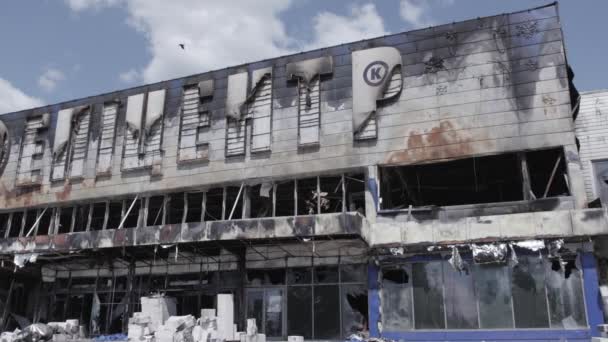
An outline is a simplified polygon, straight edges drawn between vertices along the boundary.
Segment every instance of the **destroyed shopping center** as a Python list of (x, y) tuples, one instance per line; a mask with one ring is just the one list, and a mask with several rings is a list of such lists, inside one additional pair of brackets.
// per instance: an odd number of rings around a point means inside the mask
[(48, 333), (65, 338), (92, 338), (125, 333), (131, 341), (288, 340), (338, 340), (373, 337), (401, 340), (590, 340), (604, 321), (602, 294), (608, 296), (608, 249), (604, 236), (608, 233), (605, 182), (597, 182), (581, 152), (591, 140), (578, 137), (580, 96), (574, 85), (574, 74), (568, 65), (557, 3), (542, 7), (417, 30), (267, 60), (0, 116), (0, 327), (4, 341), (45, 339)]

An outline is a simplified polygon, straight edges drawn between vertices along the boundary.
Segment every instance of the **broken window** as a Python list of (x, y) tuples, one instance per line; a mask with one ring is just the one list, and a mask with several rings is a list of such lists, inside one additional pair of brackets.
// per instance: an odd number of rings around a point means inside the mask
[(38, 210), (36, 209), (28, 209), (30, 210), (26, 210), (25, 219), (25, 220), (22, 232), (22, 236), (26, 236), (31, 235), (35, 230), (35, 226), (38, 215)]
[[(471, 270), (458, 271), (446, 261), (435, 261), (387, 267), (383, 269), (381, 301), (383, 325), (386, 331), (403, 331), (415, 329), (429, 330), (452, 329), (494, 329), (539, 328), (574, 329), (586, 326), (585, 306), (583, 294), (581, 273), (576, 266), (568, 268), (558, 266), (555, 271), (552, 267), (552, 260), (536, 255), (518, 255), (518, 264), (504, 265), (473, 265)], [(413, 282), (413, 290), (407, 286)], [(405, 271), (411, 266), (412, 272)]]
[(148, 199), (148, 205), (146, 226), (154, 226), (163, 224), (164, 211), (165, 209), (167, 198), (166, 196), (153, 196)]
[(247, 282), (249, 286), (274, 285), (280, 285), (285, 284), (285, 269), (278, 268), (276, 269), (253, 269), (247, 270)]
[(322, 213), (336, 213), (341, 212), (345, 209), (345, 204), (343, 200), (343, 191), (344, 185), (342, 176), (330, 176), (328, 177), (319, 177), (320, 186), (319, 201), (320, 201), (319, 205)]
[(10, 215), (10, 213), (0, 213), (0, 237), (5, 237), (10, 227), (9, 228), (10, 219), (9, 221)]
[(36, 235), (40, 235), (40, 236), (52, 234), (53, 229), (52, 228), (54, 213), (54, 208), (47, 208), (46, 210), (42, 209), (39, 213), (40, 218), (36, 230)]
[(110, 201), (108, 205), (108, 216), (107, 229), (117, 229), (121, 223), (122, 217), (123, 204), (122, 201)]
[(310, 215), (317, 214), (318, 212), (320, 202), (319, 200), (318, 181), (318, 177), (313, 177), (315, 178), (298, 179), (296, 184), (297, 188), (297, 215)]
[(191, 192), (187, 194), (187, 211), (186, 222), (202, 222), (202, 216), (204, 193), (202, 192)]
[(443, 263), (445, 290), (445, 309), (448, 329), (479, 329), (477, 302), (475, 295), (475, 290), (472, 273), (468, 272), (460, 272), (456, 270), (448, 263)]
[(313, 268), (307, 267), (288, 268), (287, 273), (288, 295), (287, 322), (288, 335), (296, 334), (315, 339), (338, 339), (345, 336), (350, 336), (351, 333), (363, 331), (367, 328), (367, 294), (366, 277), (367, 273), (365, 265), (320, 265)]
[(286, 181), (282, 181), (275, 183), (276, 188), (275, 197), (276, 197), (275, 204), (275, 212), (274, 216), (280, 217), (281, 216), (293, 216), (296, 214), (295, 207), (295, 180), (288, 180)]
[[(363, 331), (367, 330), (368, 314), (368, 304), (367, 285), (342, 285), (341, 288), (342, 332), (342, 336), (350, 336), (355, 333), (359, 333)], [(364, 275), (367, 273), (361, 273)]]
[(350, 212), (358, 212), (362, 215), (365, 215), (365, 176), (362, 174), (347, 174), (344, 176), (345, 182), (345, 188), (346, 192), (345, 196), (346, 204), (346, 210)]
[(523, 200), (521, 169), (515, 154), (507, 154), (494, 156), (471, 158), (439, 163), (398, 167), (381, 167), (381, 181), (382, 209), (403, 209), (411, 205), (415, 207), (434, 205), (439, 206), (486, 203)]
[(226, 208), (225, 215), (224, 219), (238, 219), (242, 218), (243, 202), (243, 187), (225, 187), (226, 193)]
[(74, 226), (73, 231), (76, 232), (82, 232), (87, 230), (87, 226), (89, 215), (90, 205), (82, 205), (76, 207)]
[(520, 154), (521, 159), (514, 153), (464, 159), (439, 163), (398, 167), (381, 167), (381, 203), (383, 209), (400, 209), (435, 205), (441, 206), (503, 202), (569, 195), (566, 167), (562, 148), (554, 149), (528, 152)]
[(100, 202), (92, 204), (92, 209), (90, 226), (90, 230), (103, 230), (104, 226), (107, 202)]
[(287, 292), (287, 299), (288, 303), (287, 316), (287, 334), (290, 335), (304, 336), (305, 341), (312, 338), (312, 322), (313, 316), (312, 297), (312, 286), (289, 286)]
[(184, 209), (185, 203), (184, 199), (185, 193), (175, 193), (169, 195), (167, 207), (166, 222), (168, 224), (182, 224), (184, 217)]
[(411, 265), (406, 264), (398, 267), (383, 269), (381, 301), (382, 313), (382, 327), (387, 331), (404, 331), (413, 329), (412, 301), (412, 293), (410, 275), (411, 277)]
[(224, 192), (223, 188), (214, 188), (206, 191), (205, 214), (204, 220), (208, 221), (223, 220), (223, 207), (224, 203), (223, 200)]
[(579, 266), (576, 266), (578, 259), (575, 263), (575, 267), (571, 269), (569, 275), (566, 274), (565, 266), (556, 271), (552, 269), (550, 260), (544, 260), (546, 281), (547, 296), (549, 305), (550, 317), (550, 323), (552, 328), (570, 329), (575, 328), (582, 328), (587, 326), (585, 307), (585, 302), (583, 288), (583, 276)]
[(139, 221), (141, 205), (141, 199), (138, 198), (134, 199), (128, 199), (124, 200), (123, 204), (124, 216), (124, 220), (122, 228), (133, 228), (139, 226)]
[(509, 275), (508, 274), (509, 268), (501, 265), (474, 265), (475, 287), (478, 299), (480, 327), (482, 329), (513, 328), (513, 321)]
[(341, 331), (340, 320), (340, 306), (339, 285), (323, 285), (314, 287), (314, 339), (339, 339)]
[(250, 217), (255, 218), (268, 217), (272, 216), (273, 194), (273, 184), (268, 182), (252, 186), (247, 188), (251, 208)]
[(8, 236), (12, 238), (20, 236), (23, 224), (24, 213), (20, 211), (16, 212), (13, 212), (12, 215)]
[(541, 328), (549, 326), (545, 286), (546, 281), (545, 276), (543, 260), (535, 256), (518, 256), (518, 264), (514, 266), (511, 277), (515, 326), (518, 328)]
[(58, 234), (62, 234), (71, 232), (73, 219), (73, 214), (74, 208), (72, 207), (63, 207), (59, 208), (59, 221), (57, 225), (57, 232)]
[(443, 329), (445, 326), (444, 307), (443, 288), (442, 263), (436, 262), (431, 262), (427, 263), (416, 263), (412, 265), (414, 310), (415, 324), (415, 329)]
[(565, 196), (569, 195), (567, 180), (567, 168), (562, 148), (545, 150), (526, 152), (526, 160), (530, 178), (531, 189), (536, 198), (540, 198), (560, 196)]

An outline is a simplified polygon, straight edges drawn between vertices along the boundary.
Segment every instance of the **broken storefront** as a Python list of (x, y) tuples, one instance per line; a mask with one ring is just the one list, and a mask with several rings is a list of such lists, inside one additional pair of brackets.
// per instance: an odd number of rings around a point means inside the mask
[[(608, 227), (604, 210), (588, 208), (574, 128), (579, 99), (565, 54), (557, 5), (461, 22), (288, 56), (1, 116), (0, 127), (0, 326), (6, 333), (33, 323), (46, 323), (72, 337), (79, 334), (102, 338), (109, 334), (128, 333), (133, 341), (154, 337), (160, 342), (179, 340), (285, 340), (289, 335), (318, 340), (360, 339), (364, 336), (420, 340), (590, 340), (603, 320), (595, 255), (598, 238)], [(147, 304), (163, 309), (150, 317)], [(47, 333), (34, 324), (27, 332)]]

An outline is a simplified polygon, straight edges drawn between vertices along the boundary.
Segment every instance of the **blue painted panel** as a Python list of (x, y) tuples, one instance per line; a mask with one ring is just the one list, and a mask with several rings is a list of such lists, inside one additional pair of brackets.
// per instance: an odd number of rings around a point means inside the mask
[(584, 252), (581, 256), (581, 262), (583, 269), (583, 277), (586, 307), (587, 311), (587, 318), (591, 331), (591, 336), (601, 336), (596, 326), (604, 323), (604, 319), (602, 305), (602, 301), (599, 289), (599, 284), (597, 272), (597, 265), (595, 257), (592, 252)]
[[(599, 336), (596, 326), (603, 323), (603, 313), (598, 284), (597, 267), (595, 259), (592, 253), (582, 253), (581, 258), (588, 322), (591, 329), (566, 330), (534, 329), (504, 330), (433, 331), (387, 332), (380, 334), (377, 323), (381, 320), (380, 309), (380, 286), (378, 279), (379, 268), (371, 262), (368, 267), (368, 289), (369, 323), (370, 337), (383, 337), (396, 340), (419, 341), (458, 341), (462, 342), (469, 341), (552, 341), (590, 341), (591, 336)], [(423, 256), (419, 259), (433, 260), (437, 258)]]
[(378, 202), (378, 188), (377, 184), (376, 179), (372, 178), (369, 178), (367, 184), (368, 184), (368, 188), (373, 198), (376, 210), (379, 207)]
[(380, 304), (378, 276), (379, 268), (375, 264), (371, 263), (368, 266), (368, 317), (370, 336), (376, 337), (380, 336), (378, 329), (378, 322), (380, 322)]

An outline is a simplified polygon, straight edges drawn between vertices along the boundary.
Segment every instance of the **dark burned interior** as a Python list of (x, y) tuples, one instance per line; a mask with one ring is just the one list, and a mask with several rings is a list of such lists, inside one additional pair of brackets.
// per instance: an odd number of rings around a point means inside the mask
[(19, 237), (61, 234), (96, 230), (113, 229), (222, 220), (338, 213), (349, 211), (365, 214), (365, 179), (362, 173), (351, 173), (332, 176), (320, 176), (251, 185), (241, 185), (146, 196), (140, 196), (102, 202), (84, 203), (74, 206), (36, 208), (0, 213), (0, 237), (14, 238)]
[[(367, 299), (367, 265), (364, 258), (364, 243), (354, 240), (318, 239), (314, 253), (311, 245), (295, 239), (272, 242), (267, 241), (195, 242), (165, 248), (161, 246), (117, 248), (94, 251), (84, 250), (74, 254), (61, 254), (40, 256), (38, 261), (14, 273), (7, 268), (0, 267), (0, 315), (4, 313), (0, 325), (4, 332), (21, 326), (23, 318), (31, 322), (46, 322), (79, 319), (93, 335), (127, 332), (128, 322), (133, 313), (141, 310), (140, 297), (161, 292), (176, 299), (176, 314), (199, 316), (201, 308), (213, 308), (216, 304), (216, 295), (220, 293), (234, 294), (235, 322), (242, 332), (246, 318), (256, 318), (259, 330), (271, 339), (284, 338), (289, 335), (303, 335), (307, 339), (340, 339), (367, 328), (368, 316)], [(357, 250), (340, 261), (340, 246)], [(250, 268), (247, 264), (256, 260), (264, 263), (262, 268)], [(283, 254), (282, 258), (271, 258), (279, 252)], [(277, 299), (282, 305), (276, 307)]]
[(562, 148), (469, 158), (432, 164), (380, 167), (380, 192), (382, 199), (382, 209), (403, 209), (436, 206), (450, 206), (530, 200), (569, 195), (566, 164)]

